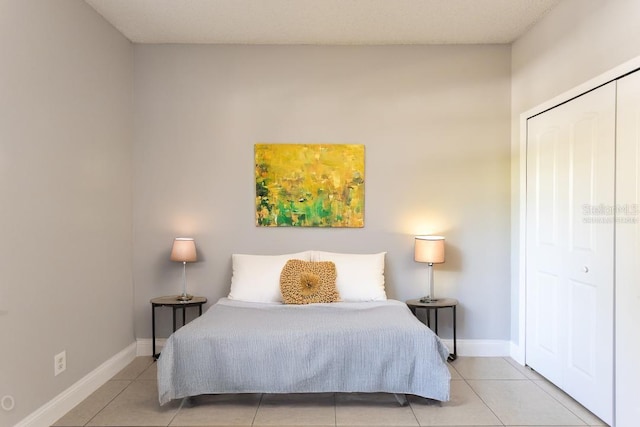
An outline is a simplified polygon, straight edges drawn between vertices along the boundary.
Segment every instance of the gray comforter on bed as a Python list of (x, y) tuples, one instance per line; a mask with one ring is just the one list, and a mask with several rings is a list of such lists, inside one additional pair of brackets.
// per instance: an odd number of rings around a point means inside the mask
[(434, 333), (413, 316), (405, 304), (395, 300), (372, 302), (293, 305), (242, 302), (223, 298), (200, 317), (176, 331), (167, 341), (158, 360), (158, 387), (160, 405), (173, 399), (204, 394), (237, 393), (373, 392), (412, 394), (443, 401), (449, 400), (450, 374), (446, 365), (448, 350)]

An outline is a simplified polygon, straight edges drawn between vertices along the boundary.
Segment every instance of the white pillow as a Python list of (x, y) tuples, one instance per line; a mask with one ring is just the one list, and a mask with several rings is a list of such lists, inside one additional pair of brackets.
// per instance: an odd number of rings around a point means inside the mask
[(311, 261), (331, 261), (335, 263), (337, 275), (336, 285), (342, 301), (349, 302), (378, 301), (387, 299), (384, 283), (384, 262), (386, 252), (374, 254), (351, 254), (313, 251), (311, 257)]
[(283, 268), (287, 261), (291, 259), (298, 259), (306, 261), (310, 261), (311, 250), (298, 253), (278, 255), (258, 255), (236, 254), (232, 254), (232, 275), (230, 292), (228, 296), (229, 299), (251, 302), (266, 302), (270, 303), (283, 302), (280, 289), (280, 275)]

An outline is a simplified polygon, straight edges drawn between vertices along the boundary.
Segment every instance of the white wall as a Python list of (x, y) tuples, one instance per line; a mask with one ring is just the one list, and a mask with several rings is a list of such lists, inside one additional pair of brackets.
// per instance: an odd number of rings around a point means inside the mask
[(513, 342), (519, 343), (519, 285), (518, 276), (520, 212), (519, 208), (520, 194), (520, 129), (519, 124), (520, 114), (577, 86), (627, 61), (640, 55), (640, 24), (640, 2), (633, 0), (564, 0), (540, 22), (512, 45), (512, 87), (511, 91), (512, 157), (511, 201), (512, 209), (512, 248), (511, 331)]
[[(14, 396), (15, 408), (8, 413), (0, 409), (0, 426), (15, 424), (133, 342), (132, 236), (131, 145), (133, 126), (133, 49), (131, 44), (81, 0), (1, 0), (0, 8), (0, 179), (2, 243), (0, 250), (2, 297), (0, 317), (0, 396)], [(63, 350), (67, 352), (67, 370), (56, 378), (53, 374), (53, 355)]]
[[(173, 237), (183, 235), (195, 237), (201, 261), (187, 266), (189, 291), (209, 298), (211, 303), (228, 293), (231, 273), (231, 253), (275, 254), (310, 249), (361, 253), (387, 251), (386, 275), (389, 296), (401, 300), (423, 296), (426, 285), (426, 265), (413, 262), (413, 235), (421, 233), (443, 233), (447, 239), (447, 263), (435, 266), (436, 293), (460, 299), (459, 338), (509, 340), (509, 127), (510, 47), (504, 46), (343, 47), (135, 45), (134, 260), (136, 337), (151, 337), (150, 298), (179, 292), (181, 266), (168, 260)], [(258, 228), (254, 224), (254, 144), (259, 142), (358, 143), (366, 146), (366, 175), (365, 228), (359, 229)], [(169, 310), (160, 320), (159, 330), (166, 336), (171, 318)]]

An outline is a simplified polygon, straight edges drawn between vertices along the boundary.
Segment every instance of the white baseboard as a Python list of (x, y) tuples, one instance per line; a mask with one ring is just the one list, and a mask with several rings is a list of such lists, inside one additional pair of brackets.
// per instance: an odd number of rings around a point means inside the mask
[(85, 399), (114, 376), (117, 373), (133, 361), (136, 355), (136, 344), (132, 343), (124, 349), (112, 357), (44, 405), (18, 423), (13, 427), (48, 427)]
[(513, 359), (520, 364), (524, 366), (525, 364), (525, 359), (524, 348), (521, 346), (511, 341), (510, 345), (511, 349), (510, 354), (511, 358)]
[[(151, 356), (153, 352), (153, 343), (152, 339), (146, 338), (137, 338), (136, 341), (136, 356)], [(156, 338), (156, 353), (159, 353), (163, 347), (167, 339), (161, 338)]]
[[(457, 356), (480, 357), (505, 357), (510, 356), (510, 342), (505, 340), (477, 340), (457, 339)], [(453, 351), (453, 339), (444, 339), (442, 340), (452, 353)]]

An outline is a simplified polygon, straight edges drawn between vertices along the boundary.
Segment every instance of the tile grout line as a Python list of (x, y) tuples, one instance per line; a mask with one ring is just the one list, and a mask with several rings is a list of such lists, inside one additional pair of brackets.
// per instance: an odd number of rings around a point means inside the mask
[[(91, 417), (83, 426), (89, 426), (89, 424), (117, 398), (119, 396), (128, 388), (132, 385), (135, 380), (126, 380), (124, 381), (129, 381), (129, 384), (125, 387), (112, 398), (99, 410), (92, 416)], [(111, 381), (115, 381), (111, 378), (108, 382)], [(114, 380), (117, 381), (122, 381), (120, 380)]]
[(151, 366), (151, 364), (140, 372), (135, 378), (131, 379), (123, 379), (119, 380), (114, 378), (119, 374), (117, 373), (104, 384), (104, 385), (111, 381), (127, 381), (129, 382), (126, 387), (125, 387), (112, 398), (105, 404), (96, 413), (92, 415), (89, 419), (83, 426), (87, 426), (119, 396), (128, 388), (132, 385), (138, 377)]
[[(462, 378), (467, 385), (478, 398), (496, 418), (501, 424), (502, 426), (506, 426), (505, 422), (498, 416), (495, 412), (484, 400), (469, 383), (466, 378)], [(475, 380), (478, 381), (482, 381), (480, 380)]]
[[(534, 384), (535, 386), (553, 399), (575, 416), (581, 421), (583, 422), (585, 426), (590, 426), (590, 424), (577, 414), (570, 408), (552, 394), (539, 385), (538, 385), (536, 381), (532, 380), (531, 380)], [(555, 384), (551, 383), (551, 384), (555, 386)]]
[(407, 401), (411, 411), (413, 415), (417, 425), (420, 426), (421, 426), (420, 422), (417, 417), (415, 413), (414, 409), (409, 399), (407, 397)]
[(191, 397), (185, 397), (181, 400), (180, 404), (172, 417), (167, 424), (167, 426), (166, 427), (170, 426), (175, 419), (176, 418), (188, 399)]
[(495, 417), (501, 424), (502, 426), (506, 426), (505, 422), (497, 415), (493, 409), (489, 406), (469, 383), (467, 378), (466, 378), (457, 370), (453, 364), (451, 364), (451, 365), (456, 372), (457, 372), (460, 377), (472, 391), (485, 406)]
[(260, 393), (260, 398), (256, 407), (256, 409), (253, 418), (251, 422), (251, 426), (254, 426), (257, 415), (257, 414), (262, 403), (264, 397), (264, 393)]
[[(526, 377), (533, 382), (533, 384), (575, 416), (587, 426), (592, 426), (588, 422), (557, 398), (554, 395), (538, 384), (538, 382), (542, 382), (545, 381), (556, 387), (556, 385), (541, 375), (534, 369), (525, 365), (525, 369), (528, 369), (537, 374), (540, 378), (534, 378)], [(581, 404), (577, 400), (576, 403)], [(570, 398), (572, 396), (566, 395)], [(560, 388), (559, 390), (564, 393)], [(585, 410), (589, 410), (585, 408)]]
[[(185, 404), (188, 398), (189, 397), (182, 398), (180, 404), (173, 415), (169, 421), (166, 425), (166, 427), (170, 426), (171, 424), (175, 419), (178, 415)], [(144, 369), (140, 372), (132, 382), (137, 382), (138, 380), (143, 381), (152, 381), (154, 380), (144, 379), (139, 378), (158, 361), (152, 360), (150, 364)], [(157, 382), (157, 377), (156, 380)]]

